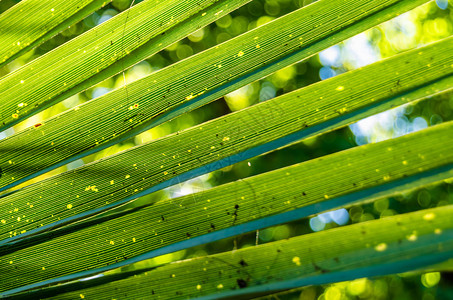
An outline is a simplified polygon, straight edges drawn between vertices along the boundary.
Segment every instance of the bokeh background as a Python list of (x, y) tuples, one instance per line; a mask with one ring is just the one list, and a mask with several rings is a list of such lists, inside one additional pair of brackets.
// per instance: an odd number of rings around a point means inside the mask
[[(269, 76), (231, 93), (205, 106), (138, 135), (128, 140), (57, 169), (23, 184), (22, 186), (77, 167), (98, 159), (229, 113), (308, 85), (369, 64), (385, 58), (449, 36), (453, 33), (453, 0), (435, 0), (325, 50), (309, 59), (281, 70)], [(169, 198), (178, 207), (185, 204), (178, 202), (177, 196), (200, 192), (214, 186), (357, 146), (396, 137), (453, 119), (453, 92), (433, 96), (416, 103), (402, 106), (368, 118), (351, 125), (231, 166), (138, 199), (128, 207), (137, 206)], [(5, 131), (0, 133), (0, 139), (40, 122), (77, 105), (95, 98), (185, 58), (223, 42), (290, 12), (314, 1), (308, 0), (255, 0), (248, 4), (151, 57), (127, 69), (121, 74), (108, 79), (52, 107)], [(443, 205), (453, 204), (453, 181), (417, 189), (374, 202), (355, 205), (297, 221), (167, 255), (138, 263), (121, 269), (130, 270), (144, 268), (180, 259), (242, 248), (345, 225)], [(269, 297), (267, 299), (313, 299), (325, 300), (360, 299), (453, 299), (453, 275), (448, 266), (442, 266), (439, 273), (437, 269), (373, 278), (367, 278), (329, 285), (303, 288)], [(4, 67), (0, 69), (0, 76), (7, 74), (121, 12), (142, 1), (114, 0), (111, 3)], [(0, 0), (0, 14), (19, 1)]]

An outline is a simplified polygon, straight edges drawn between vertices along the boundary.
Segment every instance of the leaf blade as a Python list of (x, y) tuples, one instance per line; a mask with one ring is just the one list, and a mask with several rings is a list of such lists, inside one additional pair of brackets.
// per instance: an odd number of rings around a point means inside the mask
[[(356, 121), (379, 110), (427, 96), (426, 92), (435, 93), (438, 88), (451, 90), (453, 80), (451, 64), (453, 60), (452, 51), (444, 51), (453, 47), (452, 37), (437, 43), (421, 48), (425, 52), (420, 55), (417, 49), (395, 57), (299, 90), (189, 129), (129, 150), (69, 172), (63, 173), (3, 197), (0, 206), (0, 220), (10, 218), (11, 203), (19, 209), (26, 210), (31, 221), (26, 224), (18, 223), (11, 227), (4, 227), (1, 237), (7, 239), (9, 231), (17, 234), (26, 229), (26, 236), (64, 222), (70, 222), (99, 212), (146, 194), (202, 174), (266, 152), (289, 143)], [(433, 54), (439, 58), (438, 62), (427, 68), (423, 62), (430, 61)], [(336, 90), (338, 86), (346, 86), (341, 92)], [(265, 116), (265, 120), (257, 120), (255, 116)], [(347, 85), (358, 83), (353, 89)], [(407, 74), (418, 74), (407, 79)], [(37, 224), (45, 225), (33, 230)], [(73, 195), (66, 193), (69, 187)], [(374, 110), (368, 108), (376, 103)], [(20, 238), (19, 234), (9, 239)], [(322, 103), (318, 97), (323, 94)], [(32, 210), (27, 203), (33, 203)], [(364, 78), (372, 79), (371, 83)], [(346, 104), (348, 109), (343, 111)], [(70, 203), (71, 209), (66, 208)]]
[(61, 294), (57, 294), (58, 299), (67, 299), (81, 294), (87, 297), (101, 295), (107, 297), (119, 292), (125, 293), (129, 297), (140, 297), (151, 295), (174, 298), (221, 299), (242, 296), (251, 296), (308, 285), (315, 285), (354, 279), (366, 276), (376, 276), (404, 272), (448, 260), (453, 252), (453, 225), (451, 217), (452, 205), (438, 208), (424, 210), (328, 230), (262, 245), (245, 248), (235, 251), (191, 259), (149, 270), (141, 275), (67, 293), (60, 288)]
[[(34, 60), (25, 66), (3, 77), (0, 81), (0, 97), (6, 100), (0, 103), (0, 130), (3, 130), (38, 112), (120, 72), (125, 68), (132, 65), (161, 50), (194, 31), (197, 27), (206, 25), (251, 0), (234, 0), (230, 1), (204, 0), (200, 1), (192, 0), (186, 1), (182, 4), (175, 0), (167, 0), (163, 3), (151, 0), (142, 2), (121, 13), (48, 53)], [(184, 22), (190, 26), (177, 26)], [(164, 38), (167, 32), (172, 38)], [(195, 20), (187, 20), (193, 15)], [(212, 4), (217, 11), (212, 11)], [(203, 11), (210, 14), (203, 15)], [(217, 10), (222, 7), (222, 11)]]
[[(55, 231), (24, 243), (0, 248), (1, 260), (14, 262), (1, 268), (4, 273), (5, 282), (0, 285), (1, 290), (14, 289), (25, 283), (35, 287), (91, 275), (134, 262), (227, 237), (304, 217), (324, 209), (330, 209), (362, 199), (385, 196), (406, 184), (418, 185), (425, 176), (431, 181), (440, 179), (436, 176), (440, 171), (441, 179), (453, 177), (453, 142), (447, 137), (453, 126), (451, 122), (394, 139), (351, 149), (313, 160), (216, 187), (197, 194), (161, 201), (140, 210), (121, 213), (112, 219), (94, 219), (85, 228), (78, 226), (59, 232)], [(43, 251), (49, 255), (44, 257), (37, 255)], [(79, 247), (82, 243), (86, 251), (80, 252)], [(23, 276), (25, 267), (27, 276)]]
[[(68, 27), (82, 19), (106, 4), (106, 0), (90, 0), (78, 1), (74, 0), (64, 1), (29, 1), (21, 1), (0, 15), (0, 43), (3, 45), (0, 50), (0, 68)], [(20, 37), (15, 34), (20, 32)]]
[[(375, 2), (366, 4), (362, 3), (352, 0), (348, 8), (342, 11), (343, 17), (349, 20), (344, 24), (340, 24), (336, 14), (329, 9), (323, 9), (324, 17), (315, 21), (320, 24), (312, 24), (309, 17), (329, 2), (316, 3), (286, 16), (223, 44), (222, 48), (213, 48), (153, 74), (143, 79), (130, 84), (127, 91), (119, 89), (78, 107), (46, 122), (38, 128), (30, 128), (6, 141), (0, 142), (5, 152), (9, 153), (10, 145), (20, 140), (27, 140), (22, 157), (17, 151), (4, 158), (4, 162), (0, 167), (5, 171), (1, 182), (0, 191), (13, 186), (44, 172), (112, 145), (138, 133), (162, 123), (196, 107), (212, 101), (230, 91), (260, 78), (285, 66), (296, 62), (384, 20), (424, 2), (403, 1)], [(351, 7), (355, 8), (354, 12), (357, 16), (357, 23), (351, 24)], [(23, 163), (23, 154), (32, 165), (33, 169)], [(16, 162), (14, 169), (6, 163), (10, 160)], [(343, 33), (336, 35), (330, 33), (343, 28)], [(54, 152), (55, 147), (63, 147), (64, 151)], [(246, 52), (245, 56), (237, 56), (242, 50)], [(368, 15), (362, 15), (362, 10), (369, 10)], [(312, 25), (321, 29), (312, 32)], [(337, 0), (324, 0), (335, 4)], [(192, 93), (186, 89), (190, 84)], [(225, 75), (224, 69), (228, 69), (229, 74)], [(307, 21), (299, 25), (301, 19)], [(256, 48), (257, 43), (261, 44), (260, 48)], [(52, 142), (57, 146), (49, 147)], [(346, 25), (352, 25), (344, 30)], [(93, 129), (95, 122), (98, 126)]]

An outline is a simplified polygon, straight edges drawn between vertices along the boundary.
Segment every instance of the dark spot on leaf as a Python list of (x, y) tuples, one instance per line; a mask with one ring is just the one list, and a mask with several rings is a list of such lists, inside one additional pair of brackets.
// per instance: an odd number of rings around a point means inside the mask
[(304, 192), (302, 192), (302, 195), (304, 196), (308, 195)]
[(249, 265), (242, 259), (241, 260), (239, 263), (240, 265), (244, 267)]
[(162, 221), (165, 221), (165, 219), (163, 215), (161, 217)]
[(241, 279), (237, 279), (237, 283), (240, 288), (243, 288), (247, 287), (247, 282), (245, 280)]
[(239, 208), (239, 205), (237, 203), (234, 208), (237, 209)]
[(315, 271), (320, 271), (322, 273), (327, 273), (330, 271), (325, 269), (324, 269), (320, 267), (313, 262), (312, 261), (313, 268), (314, 266)]
[(211, 222), (210, 227), (213, 229), (215, 229), (215, 225), (212, 223)]
[(190, 233), (186, 233), (187, 238), (188, 237), (191, 237), (191, 234)]

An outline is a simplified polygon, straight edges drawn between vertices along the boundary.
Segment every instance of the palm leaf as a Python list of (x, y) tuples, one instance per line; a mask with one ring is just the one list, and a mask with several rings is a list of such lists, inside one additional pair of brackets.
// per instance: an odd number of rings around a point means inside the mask
[(5, 99), (0, 105), (0, 129), (5, 129), (32, 115), (93, 85), (120, 72), (125, 68), (132, 65), (161, 50), (199, 28), (208, 24), (249, 1), (245, 0), (220, 1), (210, 0), (197, 1), (193, 0), (186, 1), (182, 4), (177, 0), (165, 1), (162, 5), (158, 0), (142, 2), (46, 54), (34, 60), (25, 66), (3, 77), (0, 81), (0, 98)]
[[(220, 45), (154, 73), (142, 79), (116, 90), (45, 122), (38, 124), (0, 143), (0, 149), (5, 155), (4, 163), (0, 165), (4, 175), (0, 183), (0, 191), (16, 185), (26, 180), (69, 162), (122, 141), (129, 137), (175, 117), (196, 107), (214, 100), (223, 95), (286, 66), (308, 57), (332, 45), (426, 1), (351, 1), (326, 0), (300, 9), (296, 11)], [(0, 107), (0, 112), (8, 112), (7, 106), (13, 109), (12, 114), (16, 114), (18, 102), (8, 89), (9, 100)], [(19, 82), (20, 73), (0, 81), (0, 97), (4, 86), (6, 94), (7, 81)], [(59, 48), (63, 56), (76, 51), (65, 51), (67, 47), (82, 49), (82, 46), (69, 46)], [(18, 97), (28, 99), (20, 85), (16, 85)], [(25, 141), (20, 151), (12, 145)], [(122, 62), (112, 65), (118, 68), (113, 74), (121, 70)], [(64, 81), (63, 76), (55, 72), (56, 80)], [(30, 100), (27, 100), (28, 105), (22, 109), (33, 109)], [(40, 101), (41, 96), (31, 97), (35, 101)], [(73, 73), (67, 66), (62, 71)], [(31, 94), (41, 90), (37, 88), (30, 91)], [(85, 42), (85, 34), (78, 39)], [(162, 38), (168, 41), (174, 41), (166, 36)], [(106, 30), (114, 25), (105, 24)], [(67, 89), (62, 83), (58, 88), (63, 89)], [(90, 62), (82, 61), (94, 69)], [(236, 1), (234, 7), (244, 2)], [(92, 43), (98, 45), (99, 41), (95, 39)], [(90, 79), (89, 83), (93, 84), (96, 79)], [(314, 14), (318, 15), (316, 19), (310, 18)], [(74, 80), (79, 80), (84, 77), (77, 76)], [(11, 114), (3, 117), (11, 119)], [(202, 13), (197, 18), (204, 18)], [(187, 30), (195, 30), (189, 26)], [(217, 11), (217, 6), (211, 12)], [(52, 93), (58, 91), (52, 88)], [(69, 96), (66, 92), (63, 98)]]
[[(31, 185), (2, 198), (0, 219), (5, 220), (6, 227), (0, 234), (9, 241), (41, 231), (112, 208), (143, 195), (271, 150), (302, 138), (306, 138), (349, 123), (396, 105), (425, 97), (427, 91), (431, 94), (451, 89), (453, 77), (449, 75), (453, 70), (450, 66), (453, 62), (449, 49), (453, 50), (452, 38), (395, 57), (349, 73), (324, 81), (203, 124), (132, 149), (122, 153)], [(438, 60), (429, 68), (425, 67), (434, 55)], [(28, 222), (16, 222), (24, 213), (27, 217)], [(17, 167), (14, 161), (4, 173)], [(12, 204), (17, 210), (10, 214)], [(372, 82), (362, 80), (368, 77)], [(408, 77), (411, 73), (419, 76)], [(99, 170), (112, 170), (105, 173)], [(71, 194), (66, 193), (69, 186)], [(340, 92), (337, 87), (343, 87)], [(255, 119), (259, 114), (260, 120)]]
[[(378, 193), (392, 193), (392, 188), (405, 184), (419, 184), (420, 177), (430, 177), (430, 182), (453, 177), (453, 142), (441, 139), (453, 129), (453, 121), (426, 130), (372, 145), (367, 145), (253, 177), (180, 198), (162, 201), (141, 210), (123, 215), (94, 220), (85, 225), (76, 224), (75, 229), (67, 228), (49, 235), (45, 234), (36, 238), (1, 248), (2, 260), (12, 262), (3, 269), (5, 282), (0, 285), (0, 289), (5, 290), (25, 284), (78, 272), (81, 272), (55, 280), (43, 281), (40, 285), (91, 275), (133, 262), (208, 242), (307, 216), (319, 210), (331, 209), (366, 197), (373, 198)], [(83, 253), (79, 249), (81, 243), (86, 249)], [(43, 250), (47, 256), (38, 256)], [(22, 277), (25, 269), (28, 277)], [(417, 148), (417, 154), (411, 150)], [(132, 225), (130, 230), (124, 229)]]
[[(194, 297), (209, 299), (258, 296), (303, 286), (413, 270), (444, 262), (452, 254), (450, 206), (425, 210), (306, 235), (253, 247), (186, 260), (134, 272), (125, 272), (118, 269), (147, 259), (309, 216), (326, 210), (380, 199), (422, 186), (428, 187), (453, 178), (452, 121), (394, 139), (358, 147), (215, 187), (206, 191), (171, 199), (154, 199), (152, 203), (124, 206), (135, 199), (183, 181), (342, 127), (374, 114), (408, 102), (437, 101), (430, 96), (450, 91), (453, 85), (453, 38), (449, 37), (348, 73), (309, 86), (133, 148), (15, 190), (8, 189), (57, 167), (110, 146), (208, 103), (236, 89), (310, 56), (326, 48), (426, 2), (403, 0), (321, 0), (95, 99), (0, 141), (2, 155), (0, 191), (5, 191), (0, 197), (0, 289), (2, 297), (111, 298), (121, 296), (131, 298), (153, 297), (171, 299)], [(248, 2), (244, 0), (168, 1), (144, 1), (0, 79), (0, 115), (5, 129), (74, 94), (118, 73)], [(21, 31), (21, 37), (31, 39), (27, 49), (8, 48), (8, 61), (32, 48), (98, 7), (94, 0), (76, 9), (72, 1), (55, 2), (69, 13), (54, 20), (45, 20), (44, 14), (28, 20), (52, 25), (38, 31)], [(21, 7), (34, 2), (25, 0), (0, 16), (0, 22), (19, 15)], [(46, 12), (49, 4), (41, 4), (32, 11)], [(0, 31), (0, 39), (6, 41), (11, 36)], [(93, 275), (102, 276), (94, 280), (84, 280)]]
[(290, 239), (242, 249), (235, 251), (187, 260), (162, 266), (122, 280), (99, 284), (98, 286), (86, 288), (91, 284), (75, 284), (79, 288), (74, 292), (64, 292), (74, 287), (57, 288), (61, 294), (53, 292), (54, 299), (97, 298), (109, 298), (121, 295), (128, 298), (159, 297), (166, 299), (185, 299), (189, 298), (210, 299), (221, 299), (242, 296), (250, 297), (268, 293), (302, 286), (350, 280), (366, 276), (375, 276), (407, 271), (444, 261), (453, 254), (451, 214), (453, 207), (449, 206), (411, 213), (301, 236)]
[(2, 42), (2, 47), (0, 50), (0, 67), (1, 67), (40, 44), (71, 25), (82, 19), (100, 7), (106, 5), (106, 0), (87, 0), (83, 1), (73, 0), (67, 1), (22, 1), (5, 12), (0, 15), (0, 38)]

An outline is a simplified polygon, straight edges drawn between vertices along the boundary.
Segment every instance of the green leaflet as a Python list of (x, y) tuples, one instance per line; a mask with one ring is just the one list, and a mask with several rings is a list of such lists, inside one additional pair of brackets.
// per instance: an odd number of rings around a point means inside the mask
[(1, 67), (40, 44), (51, 37), (87, 16), (94, 11), (112, 1), (113, 0), (75, 0), (53, 1), (29, 0), (24, 0), (15, 5), (11, 8), (0, 15), (0, 43), (2, 46), (0, 49), (0, 67)]
[[(69, 217), (82, 218), (94, 213), (94, 209), (102, 210), (176, 183), (180, 176), (196, 176), (236, 162), (274, 149), (292, 141), (314, 135), (360, 119), (373, 113), (447, 89), (451, 88), (453, 77), (448, 75), (452, 73), (453, 51), (445, 51), (453, 48), (452, 37), (440, 42), (393, 57), (358, 70), (341, 75), (194, 127), (179, 133), (168, 136), (29, 186), (2, 198), (0, 205), (0, 220), (6, 221), (0, 225), (0, 237), (4, 239), (9, 237), (16, 238), (22, 233), (29, 234), (37, 227), (57, 222), (61, 224)], [(240, 154), (249, 149), (250, 154)]]
[(453, 253), (453, 221), (451, 217), (453, 206), (451, 205), (386, 218), (333, 229), (257, 246), (253, 246), (235, 251), (191, 259), (165, 265), (125, 279), (109, 282), (90, 288), (90, 281), (80, 284), (81, 289), (72, 291), (72, 285), (59, 289), (61, 294), (50, 294), (50, 298), (60, 299), (91, 298), (109, 298), (121, 295), (126, 298), (169, 299), (221, 299), (242, 296), (247, 298), (286, 289), (315, 284), (319, 284), (349, 280), (356, 278), (404, 272), (448, 260)]
[(0, 104), (0, 130), (6, 129), (29, 116), (38, 112), (117, 73), (130, 66), (161, 50), (199, 28), (208, 24), (251, 0), (188, 0), (183, 2), (175, 0), (148, 0), (140, 3), (90, 30), (17, 70), (4, 76), (0, 81), (0, 98), (4, 99)]
[[(63, 229), (19, 244), (0, 248), (0, 269), (4, 280), (0, 284), (0, 290), (3, 291), (78, 272), (108, 266), (101, 270), (117, 267), (116, 262), (131, 259), (140, 260), (158, 255), (143, 255), (151, 251), (185, 241), (189, 243), (192, 239), (208, 234), (203, 243), (225, 237), (225, 233), (221, 233), (215, 238), (208, 237), (220, 230), (256, 221), (260, 223), (259, 228), (270, 226), (265, 218), (306, 207), (312, 207), (309, 211), (299, 212), (299, 218), (323, 209), (323, 203), (352, 194), (352, 198), (341, 203), (335, 202), (334, 206), (371, 196), (370, 189), (394, 182), (397, 187), (402, 187), (401, 180), (447, 166), (446, 178), (453, 176), (453, 144), (449, 136), (453, 128), (453, 121), (398, 138), (355, 148), (220, 186), (198, 193), (177, 198), (160, 201), (152, 205), (109, 220), (95, 220), (86, 228), (78, 227)], [(287, 222), (287, 218), (279, 217), (279, 223)], [(169, 249), (159, 255), (179, 249)], [(85, 250), (80, 251), (81, 244)], [(86, 272), (84, 276), (93, 275)]]
[[(195, 108), (288, 65), (310, 56), (332, 45), (425, 2), (424, 0), (384, 1), (322, 0), (285, 16), (211, 49), (154, 73), (145, 78), (129, 84), (127, 89), (119, 89), (28, 129), (10, 138), (0, 142), (0, 149), (4, 154), (3, 159), (0, 163), (3, 173), (0, 183), (0, 190), (8, 188), (63, 164), (104, 148)], [(12, 107), (17, 110), (17, 101), (10, 100)], [(19, 141), (22, 145), (21, 149), (14, 147)], [(7, 108), (3, 109), (0, 103), (0, 112), (7, 112)], [(215, 15), (215, 9), (210, 12)], [(121, 66), (117, 63), (111, 66)], [(31, 88), (30, 93), (36, 92)], [(24, 109), (32, 107), (28, 105)]]

